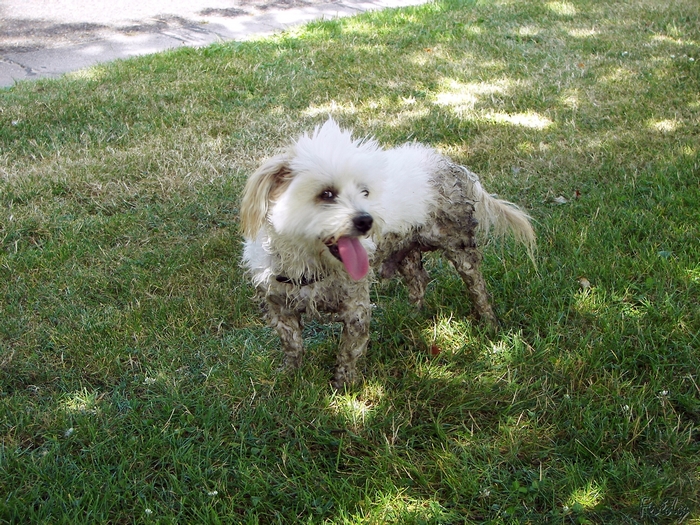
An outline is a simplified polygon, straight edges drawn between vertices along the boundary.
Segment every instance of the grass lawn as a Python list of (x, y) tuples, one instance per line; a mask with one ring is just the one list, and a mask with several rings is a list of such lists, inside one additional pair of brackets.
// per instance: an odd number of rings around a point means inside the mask
[[(488, 0), (473, 2), (443, 0), (428, 5), (315, 23), (272, 38), (175, 51), (92, 68), (58, 79), (19, 84), (0, 93), (0, 523), (553, 523), (700, 523), (700, 6), (696, 0)], [(281, 361), (278, 339), (264, 324), (239, 264), (238, 201), (245, 177), (290, 138), (324, 120), (330, 112), (343, 124), (391, 145), (413, 140), (429, 143), (480, 174), (488, 189), (527, 208), (535, 219), (539, 242), (536, 269), (523, 250), (509, 243), (486, 247), (484, 270), (503, 329), (495, 336), (473, 323), (463, 285), (449, 265), (438, 258), (427, 259), (433, 277), (423, 311), (414, 311), (400, 282), (377, 283), (370, 349), (361, 362), (362, 382), (337, 395), (329, 385), (339, 335), (338, 326), (308, 323), (306, 364), (298, 374), (275, 372)]]

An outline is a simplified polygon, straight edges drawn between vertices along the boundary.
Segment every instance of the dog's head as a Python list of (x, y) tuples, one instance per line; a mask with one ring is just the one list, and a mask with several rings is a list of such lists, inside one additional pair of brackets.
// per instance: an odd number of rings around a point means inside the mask
[(264, 227), (271, 239), (283, 239), (287, 245), (296, 244), (299, 248), (322, 257), (330, 256), (341, 262), (351, 277), (359, 281), (369, 271), (369, 259), (362, 239), (368, 236), (379, 219), (379, 193), (381, 189), (377, 176), (384, 168), (385, 158), (381, 149), (374, 140), (355, 140), (348, 131), (343, 130), (330, 118), (324, 125), (317, 127), (311, 135), (305, 134), (284, 153), (266, 161), (248, 180), (242, 199), (241, 218), (243, 233), (247, 239), (255, 239)]

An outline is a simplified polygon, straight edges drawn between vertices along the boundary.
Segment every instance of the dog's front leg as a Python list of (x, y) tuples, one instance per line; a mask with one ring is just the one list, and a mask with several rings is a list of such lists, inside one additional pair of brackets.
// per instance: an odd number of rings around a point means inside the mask
[(371, 313), (368, 292), (366, 301), (347, 306), (340, 314), (340, 320), (343, 324), (343, 329), (332, 386), (336, 389), (341, 390), (345, 384), (352, 383), (356, 377), (356, 368), (358, 359), (364, 352), (368, 344)]
[(286, 303), (286, 298), (282, 298), (273, 296), (267, 296), (267, 319), (270, 327), (274, 328), (280, 338), (282, 349), (284, 353), (284, 368), (291, 369), (295, 369), (301, 366), (303, 355), (303, 347), (302, 328), (301, 311), (289, 307)]

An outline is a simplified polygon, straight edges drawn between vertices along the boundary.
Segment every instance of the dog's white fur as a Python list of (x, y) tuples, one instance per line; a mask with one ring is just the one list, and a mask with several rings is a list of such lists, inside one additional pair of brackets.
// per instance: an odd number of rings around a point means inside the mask
[(476, 237), (493, 231), (499, 235), (509, 230), (533, 253), (535, 236), (527, 215), (514, 205), (490, 196), (482, 187), (476, 175), (423, 144), (412, 143), (385, 150), (373, 139), (358, 140), (331, 119), (311, 133), (302, 136), (282, 153), (268, 160), (250, 177), (245, 188), (241, 208), (241, 225), (245, 240), (243, 261), (262, 299), (269, 322), (281, 337), (287, 367), (299, 367), (303, 351), (301, 332), (303, 313), (327, 313), (344, 324), (333, 385), (337, 388), (354, 378), (356, 361), (368, 345), (370, 312), (369, 283), (373, 272), (366, 270), (367, 261), (386, 278), (399, 271), (408, 286), (411, 300), (420, 305), (429, 278), (421, 264), (421, 252), (441, 249), (464, 279), (478, 316), (490, 322), (496, 321), (479, 267), (481, 257), (476, 245)]

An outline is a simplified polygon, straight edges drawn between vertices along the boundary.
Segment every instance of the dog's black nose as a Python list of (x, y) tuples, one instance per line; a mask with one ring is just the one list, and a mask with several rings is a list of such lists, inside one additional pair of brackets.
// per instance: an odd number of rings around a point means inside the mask
[(353, 218), (353, 224), (356, 230), (362, 234), (367, 233), (371, 229), (373, 222), (373, 218), (369, 213), (363, 213)]

